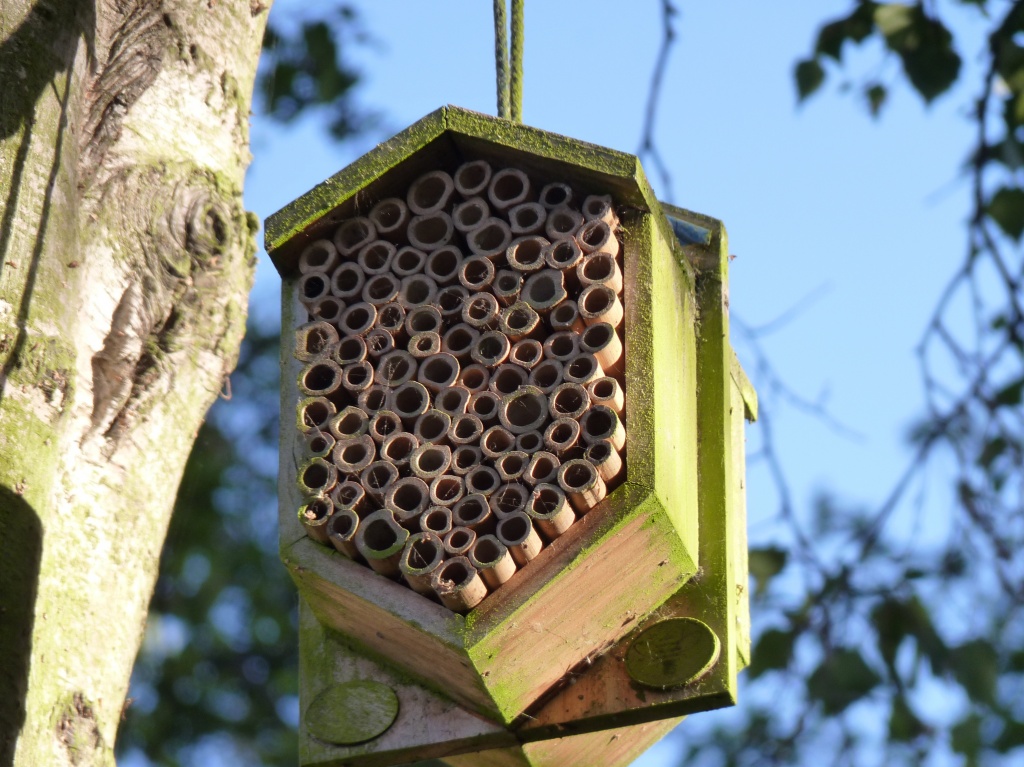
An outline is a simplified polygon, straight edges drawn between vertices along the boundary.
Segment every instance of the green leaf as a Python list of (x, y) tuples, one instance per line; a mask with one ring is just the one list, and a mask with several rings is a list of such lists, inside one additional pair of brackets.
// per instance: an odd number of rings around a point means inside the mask
[(755, 596), (760, 596), (768, 586), (770, 580), (784, 569), (788, 555), (785, 550), (773, 547), (768, 548), (750, 549), (748, 556), (748, 568), (750, 575), (754, 577), (756, 584)]
[(996, 687), (999, 676), (998, 654), (991, 643), (982, 639), (975, 639), (952, 649), (950, 655), (950, 664), (955, 677), (970, 697), (977, 702), (992, 704), (996, 702)]
[(825, 659), (822, 663), (810, 676), (807, 683), (808, 694), (813, 698), (821, 701), (826, 714), (837, 714), (872, 691), (881, 681), (879, 676), (864, 660), (858, 651), (851, 649), (838, 649)]
[(914, 24), (915, 9), (907, 5), (896, 3), (879, 5), (874, 12), (874, 21), (880, 32), (887, 38), (894, 37), (907, 31)]
[(769, 629), (762, 634), (755, 647), (751, 664), (747, 672), (752, 679), (756, 678), (765, 672), (771, 670), (783, 669), (787, 667), (791, 658), (796, 637), (794, 632), (777, 629)]
[(894, 3), (880, 6), (875, 10), (874, 17), (876, 25), (885, 38), (888, 47), (900, 56), (907, 76), (913, 86), (928, 103), (947, 90), (956, 80), (960, 71), (961, 59), (952, 46), (953, 38), (948, 29), (939, 21), (926, 15), (921, 5), (910, 6)]
[(965, 755), (970, 760), (976, 757), (982, 745), (981, 734), (981, 718), (973, 714), (968, 716), (951, 728), (951, 747), (955, 752)]
[(1009, 444), (1003, 436), (996, 436), (986, 442), (982, 452), (977, 459), (977, 463), (981, 466), (986, 469), (990, 468), (995, 459), (1004, 453)]
[(823, 82), (825, 77), (824, 69), (816, 59), (808, 59), (798, 63), (795, 69), (795, 76), (798, 92), (799, 100), (803, 101), (817, 90)]
[(889, 733), (891, 739), (899, 741), (910, 741), (926, 732), (927, 728), (910, 708), (905, 698), (901, 695), (894, 698), (889, 723)]
[(1018, 241), (1024, 233), (1024, 190), (1017, 187), (1003, 187), (994, 194), (987, 206), (987, 213), (1007, 235)]
[(1024, 377), (1016, 381), (1006, 385), (996, 393), (993, 399), (993, 403), (998, 406), (1015, 406), (1020, 405), (1024, 396)]
[(887, 89), (880, 84), (876, 83), (865, 89), (865, 95), (868, 101), (870, 113), (873, 117), (877, 117), (880, 113), (887, 96)]
[(1009, 751), (1024, 745), (1024, 723), (1013, 721), (1007, 721), (1003, 730), (996, 739), (993, 745), (996, 750), (1003, 752)]

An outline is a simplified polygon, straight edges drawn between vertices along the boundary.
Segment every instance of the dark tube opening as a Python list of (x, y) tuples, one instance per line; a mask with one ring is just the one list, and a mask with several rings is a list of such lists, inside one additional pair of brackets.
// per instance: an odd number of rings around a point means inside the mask
[(368, 548), (373, 551), (385, 551), (395, 545), (398, 539), (396, 533), (388, 522), (382, 519), (374, 519), (365, 527), (364, 540)]
[(331, 387), (336, 381), (336, 373), (334, 369), (327, 365), (315, 365), (310, 367), (303, 378), (304, 387), (312, 391), (322, 391)]

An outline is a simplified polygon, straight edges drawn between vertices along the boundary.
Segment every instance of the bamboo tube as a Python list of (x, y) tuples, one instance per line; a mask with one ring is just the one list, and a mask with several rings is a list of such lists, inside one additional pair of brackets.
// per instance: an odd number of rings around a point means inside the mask
[(532, 454), (543, 448), (543, 436), (541, 430), (531, 430), (517, 435), (515, 449)]
[(429, 276), (422, 274), (416, 274), (402, 278), (397, 302), (408, 310), (424, 305), (432, 304), (435, 299), (438, 288), (436, 284)]
[(411, 246), (429, 253), (449, 244), (454, 234), (454, 227), (451, 217), (442, 211), (429, 214), (415, 216), (410, 220), (407, 230), (407, 238)]
[(377, 382), (385, 386), (394, 387), (399, 387), (413, 379), (417, 372), (419, 362), (405, 350), (396, 350), (382, 357), (377, 364), (375, 372), (375, 378)]
[(456, 384), (461, 374), (461, 367), (456, 357), (448, 353), (440, 352), (430, 356), (421, 362), (417, 376), (417, 381), (427, 390), (435, 394)]
[(452, 418), (465, 412), (471, 395), (470, 391), (465, 387), (460, 385), (455, 385), (446, 388), (437, 394), (435, 398), (435, 407), (451, 416)]
[(413, 432), (421, 444), (432, 444), (439, 445), (445, 442), (451, 425), (451, 416), (446, 412), (435, 408), (426, 411), (415, 422)]
[(357, 336), (347, 336), (340, 339), (337, 345), (331, 350), (331, 358), (343, 368), (351, 364), (365, 360), (368, 353), (364, 338)]
[(485, 160), (476, 160), (462, 163), (453, 175), (453, 181), (456, 191), (465, 198), (481, 194), (488, 188), (492, 175), (492, 168)]
[(517, 301), (521, 291), (523, 280), (522, 273), (507, 269), (502, 269), (497, 272), (491, 287), (493, 293), (501, 306), (507, 307), (513, 305)]
[(459, 556), (445, 561), (434, 573), (432, 579), (432, 587), (444, 606), (455, 612), (465, 613), (481, 602), (487, 595), (486, 586), (476, 570), (466, 557)]
[(397, 302), (390, 302), (379, 307), (376, 318), (375, 327), (383, 329), (397, 339), (403, 335), (406, 316), (406, 309)]
[(500, 309), (497, 299), (490, 293), (483, 292), (471, 295), (464, 303), (461, 316), (463, 322), (481, 331), (485, 331), (497, 325)]
[(582, 250), (573, 238), (567, 239), (556, 239), (545, 249), (544, 256), (546, 264), (551, 268), (564, 273), (568, 279), (571, 275), (575, 279), (575, 270), (578, 264), (582, 262), (584, 255)]
[(315, 431), (326, 430), (331, 419), (337, 413), (335, 404), (325, 397), (308, 397), (303, 399), (298, 403), (297, 414), (297, 426), (300, 432), (305, 433)]
[(604, 284), (616, 293), (621, 294), (623, 287), (622, 273), (615, 258), (607, 251), (594, 252), (579, 263), (576, 269), (577, 278), (581, 286), (585, 287), (594, 284)]
[(563, 380), (564, 367), (560, 361), (552, 359), (544, 359), (530, 371), (528, 379), (529, 385), (536, 387), (544, 394), (551, 395)]
[(488, 369), (492, 369), (500, 365), (507, 359), (511, 346), (509, 339), (506, 335), (498, 331), (488, 331), (481, 334), (471, 349), (470, 356), (472, 360)]
[(496, 536), (500, 542), (506, 546), (517, 566), (521, 568), (538, 555), (543, 545), (539, 536), (532, 526), (532, 522), (529, 516), (523, 512), (515, 512), (498, 521)]
[(359, 302), (349, 306), (342, 315), (339, 327), (341, 332), (347, 336), (365, 336), (374, 325), (377, 318), (377, 308), (371, 304), (364, 302)]
[(443, 537), (443, 544), (445, 552), (450, 556), (462, 556), (467, 554), (476, 542), (476, 532), (466, 527), (459, 526), (455, 520), (456, 510), (453, 510), (453, 525), (456, 525)]
[(462, 312), (464, 304), (470, 293), (460, 284), (451, 284), (438, 291), (436, 301), (440, 316), (448, 323), (458, 322)]
[(407, 245), (399, 248), (394, 257), (392, 264), (392, 269), (393, 273), (402, 279), (422, 273), (424, 271), (427, 259), (427, 254), (420, 250)]
[(407, 346), (407, 351), (417, 359), (421, 360), (441, 352), (441, 337), (437, 332), (431, 331), (418, 333), (411, 337)]
[(463, 260), (459, 268), (458, 277), (460, 284), (472, 293), (480, 292), (489, 289), (495, 278), (496, 271), (493, 261), (483, 256), (474, 256)]
[(326, 431), (315, 430), (305, 434), (307, 452), (313, 457), (324, 458), (329, 455), (336, 441), (333, 435)]
[(374, 461), (376, 453), (376, 446), (370, 435), (366, 434), (356, 438), (337, 442), (332, 452), (332, 459), (335, 466), (342, 472), (349, 475), (357, 475)]
[(465, 484), (468, 493), (482, 495), (486, 497), (493, 493), (498, 488), (501, 483), (499, 475), (492, 467), (485, 465), (479, 465), (470, 470), (465, 476)]
[(580, 419), (581, 436), (586, 444), (593, 444), (607, 439), (617, 451), (623, 452), (626, 444), (626, 431), (617, 413), (611, 408), (601, 405), (591, 407)]
[(621, 324), (624, 314), (623, 306), (614, 291), (604, 285), (596, 284), (584, 288), (579, 297), (578, 304), (581, 317), (587, 325), (606, 322), (616, 328)]
[(434, 532), (419, 532), (410, 536), (405, 545), (398, 565), (404, 578), (411, 588), (421, 594), (433, 596), (434, 592), (431, 583), (431, 576), (444, 560), (445, 552), (441, 539)]
[(473, 197), (457, 205), (453, 210), (452, 217), (454, 226), (461, 234), (466, 235), (490, 217), (490, 208), (485, 199), (478, 197)]
[(355, 396), (369, 388), (374, 382), (374, 371), (372, 365), (366, 361), (360, 361), (347, 366), (343, 369), (342, 386), (351, 394)]
[(428, 215), (444, 210), (455, 189), (452, 177), (446, 172), (439, 170), (433, 170), (415, 179), (409, 187), (406, 200), (409, 210), (418, 215)]
[(521, 434), (527, 431), (541, 428), (547, 420), (548, 415), (547, 401), (540, 389), (534, 386), (527, 385), (520, 387), (514, 392), (503, 399), (502, 406), (499, 412), (499, 420), (504, 427), (514, 434)]
[(484, 430), (483, 424), (478, 417), (470, 414), (461, 414), (453, 418), (448, 434), (448, 439), (451, 444), (458, 447), (477, 443)]
[(399, 468), (389, 460), (379, 460), (372, 463), (362, 470), (359, 476), (359, 483), (368, 498), (378, 507), (383, 506), (386, 489), (399, 479)]
[(397, 252), (395, 245), (384, 240), (375, 240), (362, 247), (359, 251), (356, 261), (366, 276), (368, 282), (374, 277), (390, 274), (392, 262)]
[(335, 465), (322, 458), (309, 458), (299, 469), (297, 473), (297, 484), (301, 495), (308, 498), (326, 495), (334, 488), (338, 479), (338, 472)]
[(357, 406), (371, 417), (380, 411), (386, 409), (389, 390), (385, 387), (378, 384), (374, 384), (358, 394), (357, 401)]
[(442, 338), (440, 350), (453, 356), (461, 362), (469, 361), (472, 349), (481, 332), (465, 323), (460, 322), (454, 325), (446, 331)]
[(333, 401), (337, 398), (338, 391), (341, 387), (343, 374), (341, 367), (328, 358), (319, 358), (308, 365), (301, 371), (298, 380), (299, 391), (306, 397), (325, 397)]
[(389, 435), (382, 444), (380, 450), (381, 459), (389, 461), (401, 470), (408, 466), (412, 455), (419, 446), (417, 440), (411, 432), (400, 431)]
[(558, 473), (558, 484), (566, 494), (570, 502), (579, 514), (583, 515), (603, 500), (607, 493), (606, 485), (595, 467), (588, 461), (584, 459), (574, 459), (561, 466)]
[(474, 444), (462, 444), (454, 449), (453, 454), (451, 469), (457, 476), (463, 476), (479, 464), (483, 459), (483, 454), (479, 447)]
[(613, 260), (619, 255), (620, 247), (618, 240), (608, 224), (600, 220), (593, 220), (583, 223), (576, 234), (576, 239), (582, 250), (586, 253), (595, 253), (600, 252), (609, 254)]
[(551, 423), (544, 434), (544, 442), (546, 450), (555, 455), (560, 459), (577, 444), (581, 430), (579, 422), (570, 418), (559, 418)]
[(486, 219), (478, 226), (469, 232), (466, 236), (466, 244), (474, 255), (483, 256), (494, 259), (503, 256), (512, 238), (511, 231), (508, 224), (501, 219), (492, 216)]
[(572, 189), (568, 184), (561, 182), (553, 182), (544, 186), (539, 195), (539, 202), (545, 209), (550, 210), (569, 205), (572, 201), (573, 195)]
[(350, 559), (356, 560), (362, 558), (355, 544), (355, 538), (360, 522), (358, 515), (351, 509), (337, 509), (327, 522), (327, 537), (330, 544), (340, 553)]
[(478, 493), (469, 493), (452, 507), (453, 526), (471, 529), (478, 534), (485, 534), (493, 532), (496, 520), (489, 505), (488, 497)]
[(298, 292), (300, 300), (308, 311), (317, 301), (330, 294), (331, 287), (330, 278), (325, 272), (310, 272), (301, 276), (298, 282)]
[(588, 353), (581, 353), (573, 359), (565, 364), (564, 368), (563, 377), (566, 382), (579, 384), (585, 386), (591, 382), (604, 377), (605, 373), (595, 355)]
[(529, 490), (522, 484), (515, 482), (511, 482), (503, 485), (487, 500), (492, 511), (499, 520), (504, 518), (513, 513), (523, 510), (530, 494)]
[(338, 323), (347, 305), (340, 299), (332, 295), (327, 295), (313, 302), (309, 307), (309, 316), (311, 321), (321, 321), (333, 324)]
[(579, 335), (568, 331), (559, 331), (549, 336), (543, 343), (544, 355), (546, 359), (553, 359), (566, 364), (577, 357), (579, 353)]
[(537, 332), (541, 327), (540, 316), (532, 305), (524, 301), (519, 301), (501, 311), (500, 320), (500, 329), (508, 337), (511, 342), (517, 342)]
[(376, 230), (372, 221), (364, 217), (356, 217), (347, 220), (338, 227), (333, 239), (334, 244), (339, 254), (344, 257), (350, 257), (367, 244), (373, 241), (376, 236)]
[(510, 350), (509, 361), (514, 364), (528, 371), (538, 364), (543, 358), (543, 349), (542, 345), (539, 341), (532, 339), (524, 339), (515, 343)]
[(478, 537), (469, 554), (470, 561), (477, 569), (486, 586), (492, 592), (509, 580), (516, 571), (516, 565), (506, 546), (492, 535)]
[(525, 508), (525, 513), (529, 516), (540, 533), (549, 543), (553, 541), (565, 532), (575, 522), (575, 515), (561, 488), (554, 484), (542, 483), (535, 487)]
[(435, 306), (429, 305), (415, 307), (408, 310), (405, 317), (404, 329), (408, 336), (412, 337), (420, 333), (429, 332), (441, 333), (443, 322), (441, 314)]
[(589, 325), (582, 333), (580, 340), (580, 350), (584, 352), (594, 354), (601, 366), (606, 372), (610, 371), (621, 372), (622, 366), (623, 345), (611, 324), (604, 322)]
[(624, 395), (621, 387), (615, 378), (606, 376), (590, 382), (586, 387), (593, 406), (601, 405), (609, 408), (621, 417), (624, 404)]
[(401, 431), (402, 427), (401, 420), (398, 415), (389, 409), (381, 409), (376, 412), (370, 421), (367, 433), (376, 443), (381, 444), (389, 435)]
[(588, 394), (585, 388), (578, 384), (572, 383), (563, 383), (558, 386), (551, 395), (550, 400), (549, 411), (552, 419), (567, 418), (579, 420), (591, 405)]
[(427, 255), (423, 272), (439, 286), (447, 286), (457, 281), (459, 268), (463, 259), (461, 251), (455, 246), (449, 245), (438, 249)]
[(396, 243), (402, 240), (409, 218), (409, 210), (405, 202), (399, 198), (393, 197), (379, 201), (370, 211), (368, 218), (373, 224), (378, 236), (385, 240)]
[(459, 378), (459, 384), (468, 389), (472, 394), (486, 389), (490, 379), (487, 369), (481, 365), (475, 363), (466, 366), (463, 368)]
[(379, 327), (374, 327), (365, 337), (365, 341), (368, 355), (374, 360), (378, 360), (382, 356), (395, 350), (395, 342), (393, 336), (386, 330)]
[(508, 210), (508, 216), (512, 235), (516, 237), (539, 234), (543, 231), (547, 216), (547, 210), (539, 203), (528, 203), (517, 205)]
[(355, 262), (343, 262), (331, 273), (330, 284), (330, 290), (333, 295), (344, 301), (359, 301), (365, 282), (365, 275), (360, 267)]
[(487, 458), (496, 459), (513, 449), (515, 444), (515, 436), (505, 428), (499, 425), (495, 425), (486, 430), (482, 436), (480, 442), (480, 446), (483, 453)]
[(391, 272), (368, 276), (361, 295), (364, 302), (377, 307), (394, 301), (398, 298), (401, 287), (401, 282)]
[(545, 267), (545, 250), (551, 243), (546, 238), (534, 235), (520, 237), (512, 241), (506, 251), (506, 258), (510, 267), (514, 270), (527, 274), (535, 272)]
[(450, 466), (452, 454), (450, 448), (445, 445), (437, 445), (428, 443), (418, 446), (409, 458), (409, 466), (414, 475), (425, 482), (429, 483), (446, 472)]
[(329, 498), (320, 497), (311, 499), (298, 508), (298, 517), (304, 528), (308, 537), (322, 544), (330, 545), (327, 532), (328, 524), (333, 513), (333, 505)]
[(339, 440), (357, 438), (368, 432), (369, 416), (365, 411), (355, 406), (348, 406), (329, 421), (330, 432)]
[(331, 349), (339, 340), (338, 332), (332, 325), (324, 321), (311, 321), (296, 328), (294, 357), (301, 362), (310, 362), (322, 356), (329, 355)]
[(538, 451), (533, 454), (529, 465), (522, 476), (523, 483), (531, 487), (546, 483), (554, 483), (557, 479), (561, 464), (556, 455), (546, 451)]
[(501, 397), (493, 392), (489, 391), (482, 391), (472, 394), (466, 409), (466, 412), (478, 417), (485, 426), (491, 426), (498, 417), (498, 413), (501, 403)]
[(433, 479), (430, 485), (429, 493), (431, 502), (434, 506), (447, 507), (454, 505), (462, 498), (465, 492), (465, 487), (462, 477), (449, 474), (444, 474)]
[(618, 226), (618, 219), (615, 213), (611, 196), (607, 195), (590, 195), (584, 201), (582, 207), (582, 212), (586, 221), (595, 220), (601, 220), (614, 229)]
[(506, 483), (514, 482), (522, 477), (529, 465), (530, 457), (526, 452), (515, 450), (509, 450), (499, 455), (495, 459), (495, 467), (502, 481)]
[(573, 238), (583, 223), (583, 215), (577, 211), (565, 206), (549, 211), (545, 224), (545, 234), (550, 241)]
[(357, 549), (373, 570), (387, 577), (396, 578), (400, 575), (399, 564), (404, 546), (409, 537), (409, 531), (399, 525), (390, 511), (385, 509), (374, 512), (363, 519), (357, 531), (355, 541)]
[(418, 517), (429, 507), (429, 487), (423, 480), (417, 477), (405, 477), (392, 484), (385, 492), (384, 501), (384, 508), (393, 514), (396, 521), (407, 529), (419, 529)]
[(504, 168), (494, 173), (488, 186), (488, 198), (493, 208), (499, 211), (505, 211), (515, 206), (528, 201), (531, 189), (529, 179), (523, 171), (513, 168)]
[(530, 305), (538, 314), (545, 315), (567, 298), (568, 294), (564, 286), (563, 272), (546, 268), (532, 274), (525, 282), (521, 294), (521, 300)]
[(452, 529), (452, 514), (451, 509), (438, 506), (430, 508), (423, 513), (420, 518), (420, 527), (423, 532), (430, 532), (440, 537), (444, 536), (448, 532)]
[(347, 480), (337, 484), (329, 495), (334, 505), (335, 510), (349, 509), (361, 515), (368, 509), (369, 499), (365, 490), (360, 483), (351, 480)]

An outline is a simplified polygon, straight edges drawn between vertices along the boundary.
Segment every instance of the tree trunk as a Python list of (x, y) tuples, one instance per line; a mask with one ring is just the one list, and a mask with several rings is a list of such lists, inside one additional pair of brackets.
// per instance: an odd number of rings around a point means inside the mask
[(245, 322), (247, 296), (254, 268), (256, 220), (241, 207), (251, 93), (267, 7), (256, 0), (2, 0), (0, 12), (0, 763), (37, 766), (113, 764), (113, 745), (180, 476), (200, 422), (234, 365)]

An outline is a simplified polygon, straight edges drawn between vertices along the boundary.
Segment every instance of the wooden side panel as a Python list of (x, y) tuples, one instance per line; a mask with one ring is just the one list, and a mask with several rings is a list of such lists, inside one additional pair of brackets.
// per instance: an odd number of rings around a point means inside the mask
[(732, 532), (732, 559), (734, 566), (736, 652), (738, 669), (744, 668), (750, 664), (751, 637), (749, 594), (746, 492), (746, 446), (745, 429), (746, 421), (756, 419), (756, 395), (734, 353), (731, 357), (730, 393), (731, 467), (728, 504), (730, 525)]

